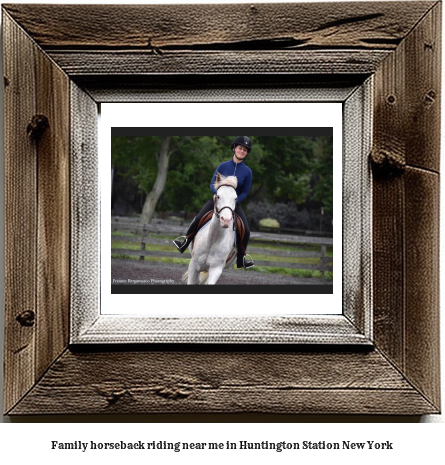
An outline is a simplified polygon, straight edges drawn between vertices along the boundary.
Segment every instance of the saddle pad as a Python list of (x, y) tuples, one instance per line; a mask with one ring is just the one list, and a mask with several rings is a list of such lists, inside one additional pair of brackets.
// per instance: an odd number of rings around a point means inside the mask
[[(241, 242), (243, 241), (245, 233), (245, 229), (244, 224), (240, 216), (236, 214), (235, 215), (235, 228), (238, 233)], [(211, 210), (203, 216), (198, 225), (198, 231), (208, 222), (212, 219), (214, 212), (215, 211)]]
[(198, 226), (197, 230), (199, 231), (202, 227), (203, 226), (212, 219), (214, 211), (212, 210), (211, 210), (202, 217), (198, 225)]

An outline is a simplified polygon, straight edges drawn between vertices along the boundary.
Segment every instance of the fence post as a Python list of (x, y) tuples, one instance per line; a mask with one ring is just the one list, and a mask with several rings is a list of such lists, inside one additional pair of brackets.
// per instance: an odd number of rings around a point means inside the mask
[[(325, 260), (327, 248), (326, 244), (321, 246), (321, 251), (322, 255), (320, 258), (320, 265), (322, 268), (325, 264)], [(325, 275), (325, 271), (323, 270), (321, 270), (321, 276), (324, 277)]]
[[(142, 234), (141, 247), (141, 251), (145, 251), (145, 243), (144, 241), (146, 237), (147, 231), (147, 225), (145, 224), (143, 224)], [(144, 260), (144, 255), (141, 255), (139, 258), (139, 260)]]

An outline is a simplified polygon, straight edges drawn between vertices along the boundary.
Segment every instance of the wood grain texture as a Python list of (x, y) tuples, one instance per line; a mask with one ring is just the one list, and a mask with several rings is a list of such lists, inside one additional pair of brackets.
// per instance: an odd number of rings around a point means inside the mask
[[(322, 19), (319, 5), (307, 3), (285, 4), (227, 5), (37, 5), (30, 8), (26, 5), (5, 5), (6, 10), (22, 25), (45, 51), (71, 76), (94, 75), (193, 74), (260, 74), (264, 73), (349, 74), (369, 74), (374, 72), (388, 51), (395, 49), (416, 24), (418, 18), (426, 14), (434, 2), (389, 3), (371, 3), (324, 4)], [(240, 50), (244, 55), (240, 61)]]
[[(404, 266), (404, 181), (398, 174), (376, 172), (373, 181), (373, 271), (374, 333), (376, 345), (400, 368), (404, 370), (404, 327), (405, 323)], [(373, 139), (372, 157), (395, 159), (404, 166), (406, 162), (406, 128), (404, 119), (406, 108), (404, 101), (406, 93), (406, 75), (405, 70), (407, 57), (405, 42), (402, 42), (398, 48), (383, 62), (375, 75)]]
[(108, 314), (98, 316), (93, 325), (82, 333), (77, 334), (73, 327), (72, 343), (85, 348), (92, 344), (108, 346), (114, 344), (190, 344), (189, 348), (195, 346), (205, 348), (205, 344), (214, 345), (223, 344), (239, 348), (244, 345), (252, 348), (259, 344), (268, 344), (270, 348), (285, 344), (306, 344), (316, 346), (340, 346), (355, 347), (358, 351), (360, 346), (372, 347), (369, 338), (359, 333), (354, 325), (342, 315), (332, 315), (325, 317), (302, 317), (282, 316), (278, 318), (270, 316), (234, 317), (193, 317), (185, 316), (181, 318), (169, 317), (142, 318), (130, 316), (124, 319)]
[(436, 405), (440, 407), (440, 374), (439, 345), (431, 342), (438, 340), (440, 327), (439, 314), (439, 190), (439, 174), (416, 168), (408, 167), (405, 174), (405, 221), (406, 225), (405, 244), (406, 271), (405, 275), (406, 287), (405, 352), (406, 372), (408, 379)]
[(404, 46), (407, 58), (406, 63), (406, 91), (403, 97), (406, 105), (405, 123), (408, 129), (406, 136), (406, 162), (413, 166), (422, 167), (437, 172), (440, 168), (440, 137), (441, 95), (441, 71), (442, 5), (440, 1), (406, 39)]
[(363, 84), (363, 75), (350, 74), (346, 75), (320, 74), (269, 74), (266, 69), (264, 74), (258, 74), (251, 76), (247, 74), (243, 75), (240, 81), (240, 75), (218, 74), (195, 75), (185, 74), (180, 76), (174, 75), (93, 75), (76, 75), (72, 79), (96, 101), (101, 103), (118, 102), (201, 102), (256, 102), (273, 101), (282, 102), (293, 101), (297, 98), (302, 101), (312, 101), (321, 97), (325, 101), (343, 101), (349, 94), (348, 89)]
[(98, 118), (98, 106), (83, 90), (71, 82), (70, 87), (71, 101), (70, 116), (71, 138), (71, 170), (70, 174), (71, 190), (70, 208), (72, 213), (71, 230), (71, 270), (71, 302), (71, 324), (70, 341), (76, 331), (80, 332), (92, 324), (100, 312), (100, 264), (99, 260), (100, 248), (99, 219), (100, 212), (99, 195)]
[(365, 48), (394, 49), (435, 2), (411, 1), (413, 2), (325, 3), (322, 8), (316, 3), (273, 4), (159, 5), (46, 5), (7, 4), (3, 6), (44, 49), (57, 48), (71, 49), (81, 47), (88, 49), (131, 48), (151, 50), (158, 53), (171, 48), (204, 48), (222, 49), (235, 46), (239, 50), (245, 50), (262, 48), (277, 49), (290, 47), (301, 48)]
[(399, 179), (380, 180), (374, 179), (373, 184), (373, 299), (374, 341), (379, 348), (390, 357), (399, 368), (404, 369), (404, 309), (405, 305), (404, 288), (404, 261), (402, 253), (404, 249), (403, 214), (404, 197), (403, 180)]
[(438, 172), (440, 159), (438, 135), (440, 131), (441, 41), (441, 4), (438, 3), (391, 55), (385, 59), (376, 74), (376, 83), (375, 134), (378, 134), (373, 150), (388, 155), (401, 164), (409, 164)]
[[(408, 379), (435, 404), (439, 405), (439, 378), (438, 345), (428, 343), (438, 337), (437, 329), (439, 313), (438, 294), (439, 279), (438, 266), (439, 229), (438, 183), (440, 132), (439, 123), (440, 101), (438, 87), (440, 83), (440, 32), (441, 5), (437, 4), (393, 54), (384, 61), (376, 74), (373, 157), (377, 155), (388, 160), (387, 169), (376, 168), (374, 182), (374, 315), (376, 344), (406, 374)], [(429, 91), (425, 88), (432, 89), (431, 99), (425, 98)], [(424, 168), (417, 170), (412, 166)]]
[[(361, 333), (372, 339), (372, 238), (371, 234), (372, 200), (372, 186), (368, 160), (368, 155), (371, 149), (372, 139), (371, 123), (372, 113), (373, 79), (369, 78), (365, 83), (354, 91), (343, 104), (343, 152), (342, 167), (343, 171), (342, 188), (342, 199), (343, 203), (342, 214), (343, 233), (342, 242), (342, 279), (349, 284), (343, 286), (343, 313)], [(333, 250), (338, 251), (334, 243)]]
[(36, 376), (40, 377), (51, 363), (65, 349), (69, 339), (70, 279), (70, 212), (69, 208), (70, 188), (69, 174), (70, 166), (70, 125), (69, 110), (70, 106), (69, 79), (39, 48), (35, 55), (36, 77), (36, 114), (46, 116), (49, 125), (35, 141), (37, 152), (38, 217), (37, 230), (37, 305)]
[(329, 50), (317, 51), (293, 50), (265, 50), (243, 51), (243, 57), (240, 61), (240, 51), (192, 51), (166, 51), (161, 54), (157, 54), (150, 51), (78, 51), (74, 50), (64, 51), (49, 51), (49, 56), (54, 59), (63, 70), (73, 77), (87, 75), (114, 75), (118, 76), (129, 75), (183, 74), (185, 72), (192, 74), (206, 75), (217, 74), (255, 74), (272, 73), (289, 74), (293, 73), (304, 74), (370, 74), (376, 71), (379, 64), (391, 51), (385, 50), (351, 50), (343, 51)]
[(378, 352), (337, 352), (277, 352), (263, 351), (230, 353), (225, 351), (164, 351), (88, 353), (65, 353), (19, 406), (14, 409), (13, 414), (52, 413), (166, 413), (319, 413), (384, 413), (408, 414), (435, 411)]
[[(9, 409), (36, 381), (53, 361), (64, 349), (68, 342), (69, 296), (69, 210), (68, 206), (69, 186), (68, 180), (69, 160), (68, 79), (10, 18), (4, 14), (4, 42), (11, 46), (5, 55), (6, 105), (10, 108), (5, 129), (6, 177), (6, 228), (7, 232), (6, 249), (10, 264), (6, 265), (7, 299), (12, 299), (6, 309), (8, 334), (7, 345), (12, 350), (6, 363), (8, 370), (5, 386), (15, 392), (5, 392), (5, 410)], [(33, 311), (32, 324), (18, 322), (15, 316), (27, 311)], [(45, 121), (48, 126), (38, 127), (38, 118)]]
[[(35, 70), (33, 63), (35, 56), (35, 47), (26, 35), (5, 13), (3, 17), (4, 69), (4, 100), (5, 110), (4, 143), (5, 165), (5, 362), (4, 407), (5, 411), (11, 408), (35, 384), (35, 340), (36, 328), (35, 324), (36, 302), (36, 252), (37, 190), (36, 177), (37, 169), (36, 145), (27, 134), (27, 127), (35, 112)], [(16, 319), (21, 315), (28, 318), (21, 319), (22, 324)]]

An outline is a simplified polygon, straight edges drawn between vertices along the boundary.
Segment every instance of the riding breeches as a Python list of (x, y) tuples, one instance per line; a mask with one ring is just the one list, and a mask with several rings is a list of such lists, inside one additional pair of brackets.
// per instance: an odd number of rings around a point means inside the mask
[[(202, 209), (194, 219), (189, 227), (186, 235), (190, 242), (192, 240), (198, 231), (198, 226), (200, 221), (207, 212), (214, 210), (214, 204), (213, 200), (208, 200)], [(240, 205), (236, 203), (235, 213), (239, 215), (243, 222), (244, 223), (245, 231), (244, 237), (242, 243), (245, 251), (246, 251), (250, 236), (250, 232), (247, 220), (245, 215)], [(243, 257), (244, 255), (241, 247), (238, 247), (237, 262), (237, 268), (243, 268)], [(238, 233), (237, 234), (237, 240), (240, 240)]]

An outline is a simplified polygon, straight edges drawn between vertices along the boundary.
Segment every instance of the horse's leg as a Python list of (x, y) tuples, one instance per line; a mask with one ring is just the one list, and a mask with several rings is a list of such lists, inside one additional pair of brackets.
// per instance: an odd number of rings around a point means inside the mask
[(199, 284), (199, 273), (193, 261), (191, 261), (189, 265), (188, 274), (188, 279), (187, 283), (188, 285), (193, 284)]
[(216, 266), (214, 267), (210, 267), (209, 272), (209, 276), (207, 282), (207, 284), (216, 284), (216, 283), (221, 275), (223, 270), (224, 266)]

